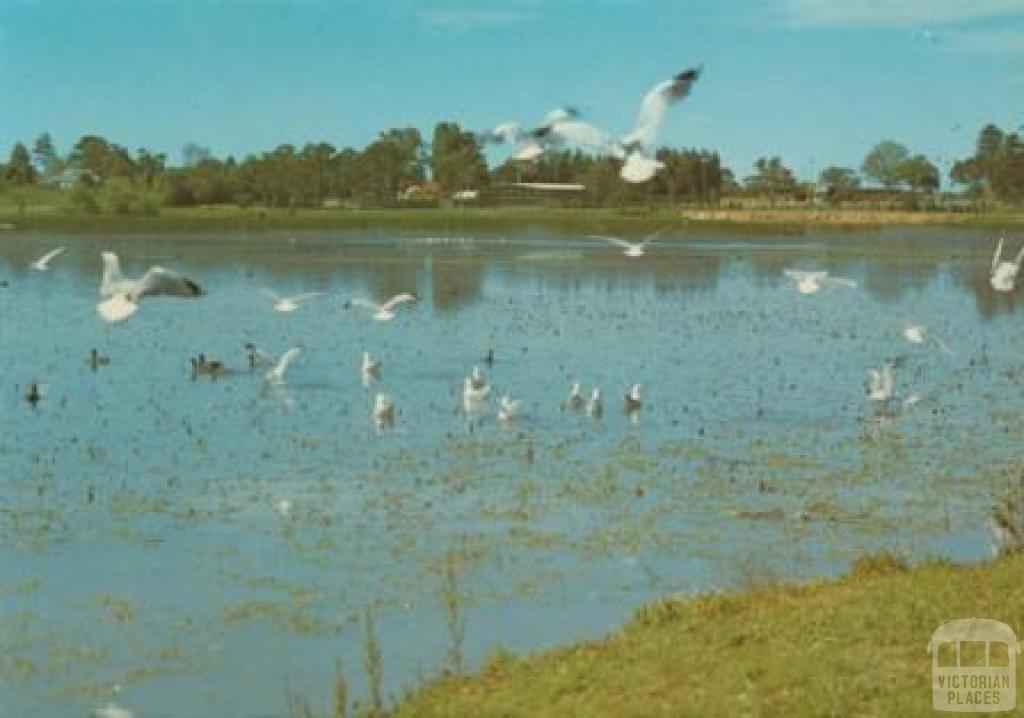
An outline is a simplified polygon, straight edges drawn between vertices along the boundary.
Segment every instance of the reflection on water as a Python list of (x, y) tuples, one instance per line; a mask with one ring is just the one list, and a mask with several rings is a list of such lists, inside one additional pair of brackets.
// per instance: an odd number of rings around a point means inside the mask
[[(6, 234), (0, 245), (0, 370), (5, 381), (0, 397), (0, 706), (6, 716), (82, 715), (111, 699), (147, 715), (281, 715), (290, 692), (324, 696), (338, 658), (358, 694), (362, 692), (362, 617), (372, 605), (391, 694), (443, 669), (454, 652), (450, 626), (463, 624), (458, 657), (473, 667), (498, 643), (520, 652), (602, 633), (654, 595), (756, 581), (753, 573), (794, 578), (838, 571), (856, 554), (881, 547), (969, 560), (987, 554), (993, 502), (1017, 479), (1022, 366), (1012, 298), (988, 289), (989, 237), (957, 230), (775, 237), (673, 237), (634, 260), (581, 238), (528, 233), (451, 240), (412, 233), (86, 238)], [(209, 290), (200, 300), (153, 299), (124, 325), (104, 326), (94, 314), (102, 248), (118, 251), (129, 274), (156, 262), (182, 271)], [(860, 284), (802, 297), (781, 274), (784, 268), (825, 268)], [(380, 298), (414, 290), (424, 299), (385, 323), (343, 306), (356, 295)], [(293, 345), (304, 347), (280, 386), (265, 385), (262, 366), (250, 370), (247, 341), (275, 357)], [(879, 410), (864, 393), (866, 369), (894, 362), (897, 398)], [(470, 417), (463, 408), (461, 383), (474, 364), (486, 368), (493, 396)], [(604, 392), (601, 418), (563, 406), (575, 381)], [(282, 293), (327, 292), (290, 314), (275, 313), (262, 288)], [(909, 321), (924, 325), (951, 350), (905, 342), (902, 331)], [(70, 247), (45, 275), (27, 269), (29, 262), (58, 243)], [(201, 354), (234, 371), (193, 375), (189, 359)], [(510, 422), (496, 419), (497, 399), (506, 392), (522, 403)], [(383, 425), (373, 417), (378, 392), (394, 400), (394, 421)], [(643, 406), (627, 407), (624, 394), (634, 381), (642, 385)], [(382, 362), (371, 377), (360, 371), (364, 351)], [(24, 399), (33, 382), (42, 388), (35, 407)]]

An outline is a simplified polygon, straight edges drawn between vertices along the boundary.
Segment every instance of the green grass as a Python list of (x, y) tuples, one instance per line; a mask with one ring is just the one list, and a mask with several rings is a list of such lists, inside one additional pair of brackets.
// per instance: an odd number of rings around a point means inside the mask
[(935, 628), (956, 617), (989, 617), (1009, 623), (1019, 635), (1024, 632), (1024, 557), (1018, 554), (980, 565), (958, 566), (933, 561), (910, 569), (888, 555), (860, 560), (842, 579), (791, 586), (769, 585), (749, 591), (667, 599), (644, 607), (620, 630), (604, 639), (519, 658), (499, 650), (475, 676), (447, 676), (405, 697), (394, 710), (397, 716), (880, 716), (931, 716), (930, 656), (925, 649)]
[[(534, 226), (571, 233), (606, 232), (640, 234), (666, 228), (694, 233), (731, 232), (774, 234), (800, 234), (811, 226), (826, 226), (837, 229), (873, 229), (889, 224), (883, 212), (877, 224), (866, 225), (861, 221), (845, 223), (842, 211), (829, 212), (828, 219), (800, 220), (799, 210), (766, 219), (746, 220), (742, 211), (729, 218), (696, 220), (683, 217), (674, 207), (575, 208), (527, 207), (344, 209), (273, 209), (219, 205), (178, 208), (161, 208), (156, 216), (124, 216), (112, 214), (87, 214), (74, 210), (68, 190), (31, 187), (7, 190), (0, 194), (0, 223), (10, 223), (21, 229), (83, 233), (123, 233), (287, 230), (357, 230), (382, 228), (445, 232), (472, 230), (502, 231)], [(1024, 212), (994, 212), (983, 214), (938, 216), (932, 219), (971, 226), (998, 228), (1024, 226)], [(757, 213), (770, 217), (770, 211)], [(922, 217), (935, 213), (919, 212)], [(893, 214), (890, 221), (900, 221)]]

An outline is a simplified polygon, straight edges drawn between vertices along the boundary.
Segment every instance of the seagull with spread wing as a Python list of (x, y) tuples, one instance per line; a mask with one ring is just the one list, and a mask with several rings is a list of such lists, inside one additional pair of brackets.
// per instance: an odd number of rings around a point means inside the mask
[(265, 381), (269, 384), (279, 385), (284, 383), (284, 375), (290, 365), (302, 350), (302, 348), (297, 346), (289, 349), (283, 353), (276, 364), (268, 369), (264, 376)]
[(697, 67), (685, 70), (672, 77), (657, 84), (644, 96), (634, 128), (629, 134), (622, 138), (621, 143), (627, 154), (619, 175), (626, 181), (633, 183), (645, 182), (653, 177), (655, 173), (664, 167), (664, 163), (653, 157), (655, 139), (668, 108), (684, 99), (700, 76), (703, 68)]
[(644, 256), (646, 245), (653, 241), (664, 233), (666, 229), (662, 229), (648, 235), (638, 242), (632, 242), (618, 237), (603, 235), (588, 235), (592, 239), (596, 239), (606, 241), (624, 249), (623, 254), (627, 257), (636, 258)]
[(1021, 265), (1024, 260), (1024, 245), (1014, 259), (1003, 261), (1001, 257), (1004, 239), (1000, 237), (992, 261), (990, 271), (990, 284), (995, 291), (1004, 292), (1009, 292), (1013, 291)]
[(65, 252), (65, 247), (62, 246), (54, 249), (48, 252), (31, 264), (33, 269), (41, 272), (49, 270), (49, 263), (58, 256)]
[(324, 292), (312, 292), (289, 296), (280, 295), (268, 289), (264, 289), (261, 291), (275, 301), (273, 308), (276, 312), (288, 313), (296, 311), (299, 307), (299, 303), (311, 298), (322, 295)]
[(101, 253), (104, 266), (99, 295), (105, 299), (96, 306), (101, 318), (108, 322), (117, 322), (126, 319), (136, 312), (139, 299), (145, 296), (160, 295), (187, 297), (196, 297), (203, 293), (201, 287), (190, 279), (159, 266), (152, 267), (138, 279), (127, 279), (122, 275), (118, 256), (112, 252), (106, 251)]
[(783, 271), (785, 276), (794, 281), (797, 290), (803, 294), (811, 294), (816, 293), (826, 287), (833, 287), (838, 286), (856, 289), (857, 285), (853, 280), (841, 277), (832, 276), (826, 271), (812, 271), (787, 269)]
[(372, 318), (378, 321), (388, 321), (394, 318), (395, 314), (395, 309), (402, 304), (407, 303), (413, 303), (419, 300), (415, 294), (408, 293), (401, 293), (392, 297), (385, 302), (380, 304), (363, 298), (357, 298), (350, 301), (346, 306), (351, 305), (361, 307), (370, 311)]
[(537, 127), (525, 132), (514, 122), (502, 123), (481, 138), (486, 141), (519, 143), (510, 158), (516, 160), (533, 160), (550, 150), (557, 149), (569, 144), (582, 147), (623, 160), (620, 177), (631, 184), (649, 181), (665, 165), (654, 157), (655, 138), (668, 108), (686, 97), (703, 70), (699, 67), (688, 69), (654, 86), (643, 98), (634, 127), (630, 132), (618, 139), (589, 123), (579, 119), (578, 113), (570, 108), (558, 108), (547, 115)]
[(549, 112), (536, 126), (529, 130), (524, 130), (518, 122), (511, 121), (502, 123), (488, 131), (477, 135), (478, 142), (487, 143), (503, 143), (516, 145), (510, 158), (521, 161), (532, 161), (543, 155), (558, 138), (552, 131), (555, 125), (575, 120), (579, 113), (574, 108), (560, 107)]

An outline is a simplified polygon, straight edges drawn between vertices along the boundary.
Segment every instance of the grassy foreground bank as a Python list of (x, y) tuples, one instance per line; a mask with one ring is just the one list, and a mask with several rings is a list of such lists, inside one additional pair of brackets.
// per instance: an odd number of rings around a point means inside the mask
[(931, 562), (909, 569), (887, 557), (859, 560), (843, 579), (792, 586), (769, 586), (746, 592), (664, 600), (643, 608), (616, 633), (604, 639), (521, 658), (495, 657), (474, 676), (443, 678), (403, 698), (394, 714), (401, 716), (936, 716), (931, 706), (931, 658), (925, 649), (935, 628), (954, 618), (985, 617), (1007, 622), (1020, 636), (1024, 631), (1024, 556), (1018, 553), (986, 564), (962, 566)]
[(726, 232), (781, 234), (800, 234), (811, 228), (868, 229), (892, 226), (959, 226), (987, 228), (997, 232), (1024, 228), (1024, 212), (958, 213), (942, 212), (793, 209), (761, 210), (685, 210), (665, 208), (557, 208), (535, 207), (388, 209), (349, 210), (303, 209), (296, 210), (213, 206), (164, 209), (152, 216), (74, 214), (49, 206), (29, 207), (23, 214), (0, 205), (0, 225), (13, 229), (78, 233), (237, 232), (273, 231), (395, 229), (448, 233), (473, 230), (490, 231), (516, 230), (532, 226), (569, 233), (612, 232), (635, 235), (662, 229), (691, 233)]

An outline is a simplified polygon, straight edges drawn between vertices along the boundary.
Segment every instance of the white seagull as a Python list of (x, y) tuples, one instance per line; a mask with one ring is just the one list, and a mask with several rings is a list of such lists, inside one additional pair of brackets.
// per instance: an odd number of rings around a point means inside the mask
[(892, 400), (894, 396), (894, 374), (893, 365), (887, 362), (880, 371), (873, 368), (868, 370), (868, 396), (872, 401), (881, 402), (886, 402)]
[(1000, 237), (992, 260), (990, 272), (990, 284), (995, 291), (1004, 292), (1012, 292), (1024, 257), (1024, 245), (1020, 250), (1013, 261), (1002, 261), (1001, 256), (1004, 240)]
[(606, 241), (624, 249), (623, 254), (627, 257), (636, 258), (644, 256), (646, 245), (653, 241), (665, 232), (665, 228), (648, 235), (638, 242), (632, 242), (618, 237), (603, 235), (588, 235), (592, 239), (596, 239)]
[(487, 385), (486, 375), (484, 373), (478, 366), (474, 366), (470, 375), (471, 385), (474, 390), (483, 390)]
[(828, 271), (811, 271), (787, 269), (783, 271), (785, 276), (794, 281), (799, 292), (803, 294), (815, 294), (825, 287), (841, 286), (851, 288), (857, 288), (856, 282), (846, 278), (830, 276)]
[(594, 388), (590, 398), (586, 406), (586, 411), (588, 415), (595, 419), (600, 418), (603, 412), (603, 404), (601, 396), (601, 392), (599, 388)]
[(282, 354), (277, 363), (266, 371), (264, 375), (265, 381), (270, 384), (280, 385), (284, 383), (284, 375), (290, 365), (302, 350), (302, 348), (297, 346), (289, 349)]
[(951, 353), (949, 347), (939, 338), (922, 325), (912, 323), (908, 323), (904, 326), (903, 335), (906, 340), (914, 344), (921, 345), (925, 344), (929, 340), (934, 342), (941, 351), (947, 354)]
[(415, 302), (419, 299), (415, 294), (409, 293), (402, 293), (392, 297), (384, 303), (379, 304), (367, 299), (357, 298), (350, 301), (351, 305), (359, 306), (371, 311), (373, 319), (380, 321), (388, 321), (394, 318), (395, 314), (395, 308), (404, 303)]
[(104, 251), (102, 255), (104, 266), (99, 293), (104, 300), (97, 305), (97, 311), (104, 320), (110, 322), (121, 321), (131, 316), (137, 309), (137, 302), (141, 297), (149, 295), (167, 295), (187, 297), (194, 297), (203, 293), (201, 287), (191, 280), (159, 266), (152, 267), (137, 280), (126, 279), (121, 273), (119, 259), (115, 253)]
[(502, 123), (481, 138), (487, 141), (519, 142), (511, 157), (515, 160), (533, 160), (550, 150), (570, 144), (589, 148), (624, 161), (620, 171), (621, 178), (627, 182), (638, 183), (649, 181), (665, 165), (653, 156), (655, 137), (668, 107), (686, 97), (701, 73), (700, 67), (688, 69), (654, 86), (643, 98), (635, 125), (629, 133), (618, 139), (590, 124), (579, 119), (577, 112), (569, 108), (558, 108), (550, 113), (532, 130), (523, 132), (516, 123)]
[(361, 373), (365, 376), (376, 376), (380, 369), (380, 361), (372, 358), (369, 352), (364, 351), (361, 366)]
[(586, 401), (582, 394), (580, 382), (574, 382), (566, 402), (567, 407), (573, 410), (580, 410), (585, 407)]
[(640, 395), (640, 384), (635, 383), (629, 388), (624, 397), (624, 408), (627, 413), (634, 413), (638, 411), (642, 408), (643, 401)]
[(48, 252), (31, 264), (32, 268), (40, 272), (49, 270), (49, 263), (58, 256), (65, 252), (65, 247), (61, 246)]
[(514, 419), (518, 413), (521, 402), (518, 400), (512, 400), (508, 394), (505, 394), (500, 401), (497, 414), (499, 419), (503, 422), (508, 423)]
[(491, 387), (486, 382), (479, 386), (475, 386), (473, 377), (464, 377), (463, 396), (464, 403), (467, 409), (474, 408), (487, 399), (491, 392)]
[(271, 290), (267, 289), (262, 289), (263, 293), (272, 298), (275, 302), (273, 309), (278, 312), (287, 313), (293, 312), (297, 310), (300, 302), (323, 294), (323, 292), (312, 292), (289, 296), (279, 295)]
[(380, 427), (393, 424), (394, 420), (395, 409), (393, 401), (384, 393), (376, 393), (373, 414), (374, 422)]
[[(578, 118), (578, 112), (573, 108), (561, 107), (550, 111), (532, 130), (524, 131), (518, 122), (507, 122), (499, 124), (489, 131), (477, 137), (482, 142), (517, 144), (511, 156), (512, 160), (531, 161), (542, 156), (553, 139), (552, 129), (556, 124), (569, 122)], [(605, 142), (611, 138), (602, 137), (600, 141)]]
[(93, 709), (90, 713), (90, 718), (133, 718), (133, 714), (130, 710), (121, 707), (111, 702), (106, 706)]

